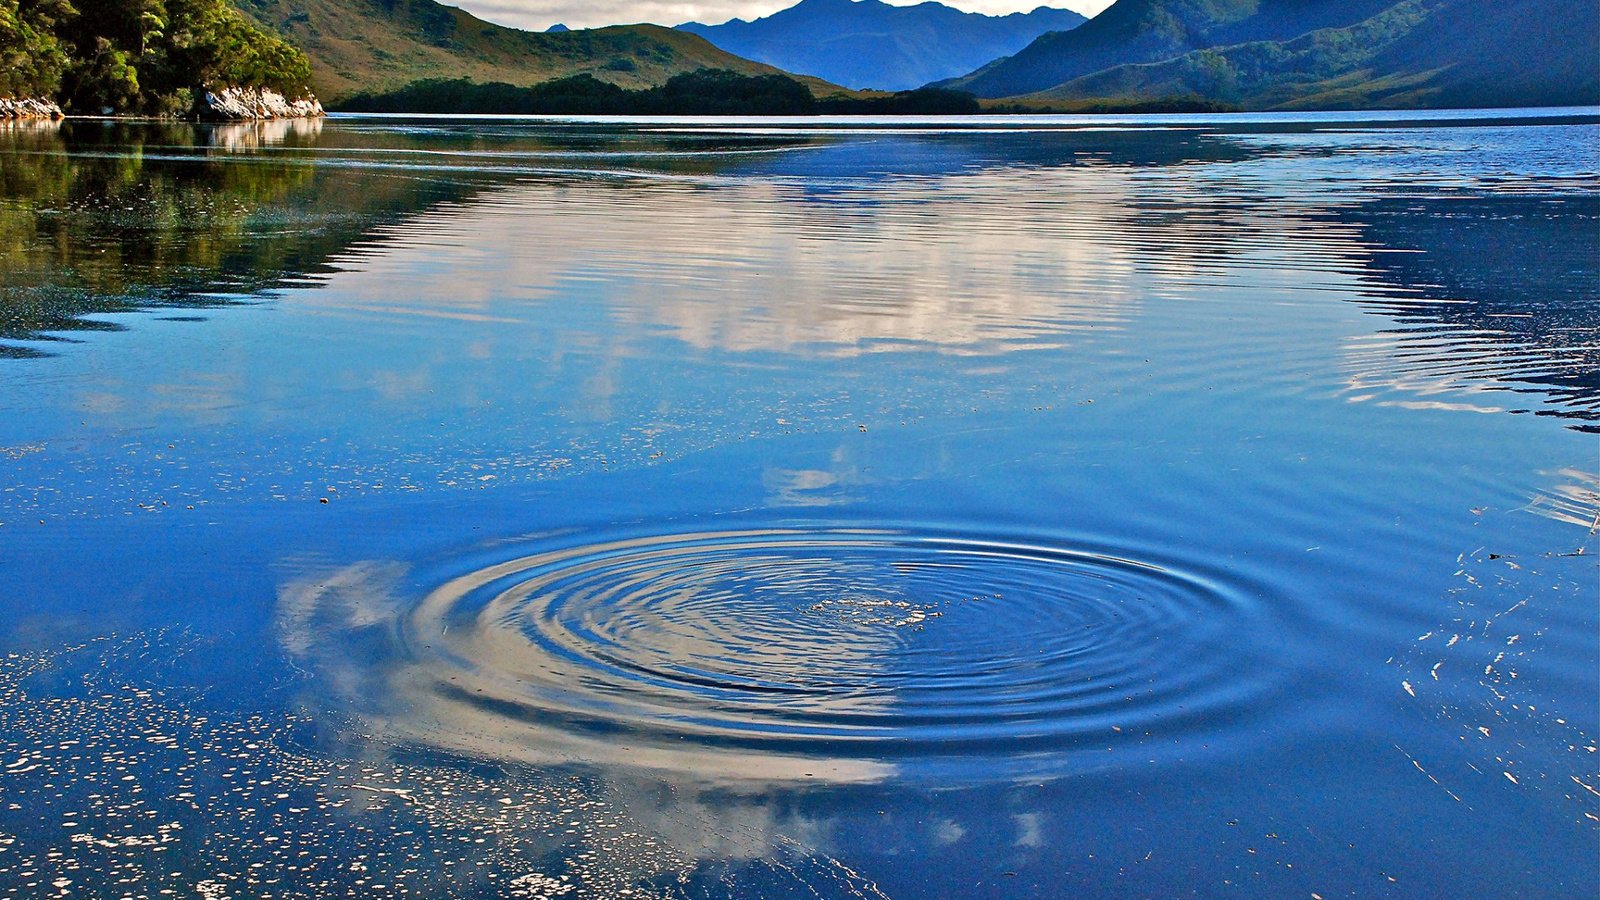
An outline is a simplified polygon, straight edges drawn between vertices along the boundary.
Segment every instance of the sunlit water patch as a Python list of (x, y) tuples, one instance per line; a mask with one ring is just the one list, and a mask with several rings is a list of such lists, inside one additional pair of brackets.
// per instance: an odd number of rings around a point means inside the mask
[[(710, 531), (575, 541), (570, 538), (498, 545), (486, 564), (450, 578), (413, 600), (379, 568), (359, 567), (291, 586), (282, 603), (285, 640), (335, 685), (360, 685), (354, 700), (385, 702), (366, 711), (405, 738), (479, 755), (540, 760), (578, 759), (694, 772), (715, 779), (871, 781), (891, 776), (961, 779), (1071, 774), (1120, 764), (1123, 755), (1192, 752), (1265, 715), (1277, 671), (1265, 662), (1259, 636), (1281, 630), (1293, 600), (1202, 560), (1138, 555), (1112, 548), (980, 539), (919, 531), (816, 528)], [(349, 648), (349, 631), (392, 632), (393, 648), (364, 662), (311, 651)]]
[(753, 805), (702, 832), (681, 824), (691, 813), (680, 807), (667, 822), (627, 782), (600, 783), (565, 773), (449, 765), (369, 741), (352, 754), (318, 748), (317, 732), (343, 726), (297, 710), (243, 715), (215, 706), (204, 692), (171, 687), (174, 665), (200, 649), (194, 638), (178, 633), (147, 633), (0, 657), (0, 897), (320, 897), (578, 898), (825, 895), (870, 900), (884, 896), (870, 880), (783, 833), (806, 830), (777, 811)]

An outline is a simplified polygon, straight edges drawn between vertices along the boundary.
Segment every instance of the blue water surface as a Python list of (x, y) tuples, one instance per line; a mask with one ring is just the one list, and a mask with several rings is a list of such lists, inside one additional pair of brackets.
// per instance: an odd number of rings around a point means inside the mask
[(75, 121), (0, 130), (0, 896), (688, 897), (1594, 896), (1600, 889), (1600, 110), (1398, 114), (730, 121), (357, 118), (212, 127)]

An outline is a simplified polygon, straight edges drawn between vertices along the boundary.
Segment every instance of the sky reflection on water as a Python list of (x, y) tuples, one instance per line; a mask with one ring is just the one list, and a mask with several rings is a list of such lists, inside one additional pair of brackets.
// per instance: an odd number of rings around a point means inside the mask
[(1563, 120), (1296, 124), (1259, 117), (1115, 127), (967, 131), (364, 120), (226, 129), (86, 124), (0, 131), (0, 467), (0, 565), (16, 587), (0, 600), (0, 691), (0, 893), (53, 883), (211, 889), (554, 896), (571, 883), (596, 896), (912, 896), (1588, 894), (1597, 888), (1596, 452), (1600, 129), (1586, 111)]

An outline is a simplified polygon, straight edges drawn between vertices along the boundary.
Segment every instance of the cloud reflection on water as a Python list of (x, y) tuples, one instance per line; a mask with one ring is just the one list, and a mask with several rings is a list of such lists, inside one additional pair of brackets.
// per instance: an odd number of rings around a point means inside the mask
[[(757, 787), (815, 779), (825, 783), (875, 783), (891, 777), (895, 767), (866, 760), (712, 749), (702, 744), (676, 748), (623, 732), (600, 734), (563, 729), (554, 710), (549, 724), (513, 711), (521, 680), (504, 675), (532, 664), (527, 644), (516, 640), (500, 650), (481, 642), (469, 666), (458, 668), (431, 651), (432, 646), (409, 646), (403, 623), (429, 611), (413, 609), (400, 585), (409, 568), (402, 564), (369, 562), (297, 577), (282, 586), (277, 607), (277, 632), (292, 660), (316, 673), (317, 689), (331, 692), (321, 702), (358, 713), (363, 729), (405, 744), (421, 744), (478, 758), (548, 765), (579, 764), (648, 772), (684, 785)], [(713, 658), (728, 648), (693, 641), (693, 628), (675, 630), (684, 638), (673, 643), (672, 630), (651, 634), (652, 647), (658, 655), (685, 660)], [(861, 666), (883, 650), (868, 643), (834, 644), (833, 653), (850, 655)], [(862, 701), (831, 697), (818, 702), (856, 706)], [(489, 581), (502, 576), (498, 568), (469, 577)], [(791, 669), (816, 664), (816, 658), (794, 659)], [(846, 665), (847, 660), (834, 658), (829, 665)]]

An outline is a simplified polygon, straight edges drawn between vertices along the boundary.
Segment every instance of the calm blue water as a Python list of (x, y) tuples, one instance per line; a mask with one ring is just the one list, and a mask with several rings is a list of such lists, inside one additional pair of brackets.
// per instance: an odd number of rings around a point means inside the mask
[(357, 119), (212, 128), (75, 122), (0, 134), (0, 896), (881, 897), (1590, 897), (1600, 880), (1600, 110), (1416, 116), (1031, 118), (901, 123)]

